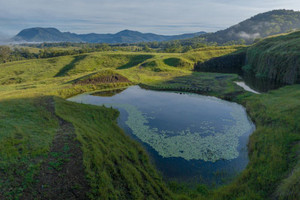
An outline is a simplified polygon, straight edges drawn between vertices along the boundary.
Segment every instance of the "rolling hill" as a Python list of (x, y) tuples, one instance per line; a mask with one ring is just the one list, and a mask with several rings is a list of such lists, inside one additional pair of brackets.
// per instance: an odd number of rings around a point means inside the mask
[(94, 33), (86, 34), (78, 34), (67, 32), (62, 32), (55, 28), (43, 28), (38, 27), (34, 28), (25, 29), (20, 32), (14, 37), (12, 39), (13, 41), (26, 42), (75, 42), (98, 43), (134, 43), (141, 42), (164, 41), (182, 39), (191, 38), (205, 33), (206, 32), (201, 32), (188, 34), (176, 35), (171, 36), (159, 35), (151, 33), (143, 33), (136, 31), (124, 30), (115, 34), (98, 34)]

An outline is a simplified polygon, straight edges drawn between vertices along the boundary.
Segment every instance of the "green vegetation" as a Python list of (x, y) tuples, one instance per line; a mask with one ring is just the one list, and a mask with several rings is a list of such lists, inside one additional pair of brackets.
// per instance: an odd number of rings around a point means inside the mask
[(117, 125), (116, 120), (118, 116), (118, 111), (107, 108), (95, 106), (79, 105), (75, 103), (68, 102), (61, 99), (56, 99), (56, 111), (58, 115), (74, 125), (76, 132), (78, 141), (81, 143), (84, 156), (83, 160), (87, 177), (91, 186), (91, 191), (88, 196), (92, 199), (172, 199), (171, 194), (154, 168), (150, 163), (148, 158), (145, 152), (140, 145), (130, 139)]
[(268, 38), (250, 47), (247, 51), (247, 60), (246, 65), (242, 68), (248, 73), (252, 73), (258, 78), (266, 78), (272, 80), (279, 83), (289, 84), (300, 83), (300, 58), (299, 60), (300, 52), (300, 47), (299, 43), (300, 39), (300, 32), (293, 32), (295, 33)]
[[(208, 54), (207, 57), (211, 53), (207, 50), (210, 48), (212, 50), (211, 55), (217, 56), (216, 52), (219, 48), (221, 54), (223, 55), (222, 49), (235, 49), (238, 47), (231, 43), (232, 46), (217, 47), (212, 43), (199, 43), (191, 45), (183, 45), (177, 40), (174, 41), (145, 43), (129, 44), (96, 44), (76, 43), (66, 42), (56, 43), (26, 44), (7, 46), (0, 46), (0, 63), (4, 63), (8, 62), (24, 60), (29, 59), (50, 58), (62, 56), (73, 55), (80, 57), (79, 53), (80, 54), (95, 52), (106, 52), (111, 51), (128, 52), (165, 53), (186, 53), (193, 50), (196, 52), (204, 52)], [(140, 58), (134, 57), (131, 62), (128, 63), (128, 66), (119, 66), (124, 68), (129, 67), (136, 65), (140, 62), (145, 58), (142, 54)], [(152, 55), (145, 55), (146, 57)]]
[[(299, 193), (297, 187), (299, 187), (299, 181), (297, 177), (299, 172), (299, 144), (300, 137), (299, 132), (300, 109), (299, 108), (300, 104), (299, 100), (300, 96), (299, 89), (299, 85), (282, 88), (278, 90), (270, 92), (266, 94), (258, 95), (248, 93), (240, 94), (234, 94), (230, 99), (244, 105), (256, 125), (256, 130), (250, 137), (249, 151), (250, 163), (244, 172), (232, 183), (227, 186), (224, 186), (212, 192), (205, 199), (268, 199), (275, 196), (281, 199), (299, 199)], [(214, 94), (225, 99), (228, 94), (224, 95), (220, 94)], [(186, 88), (177, 87), (172, 90), (186, 90)], [(191, 191), (185, 191), (187, 195)], [(190, 79), (187, 76), (186, 81)]]
[(233, 81), (239, 79), (238, 75), (232, 74), (208, 73), (197, 72), (193, 72), (193, 73), (185, 75), (181, 75), (177, 76), (172, 79), (163, 81), (149, 82), (144, 82), (148, 85), (142, 84), (139, 85), (148, 89), (168, 91), (178, 91), (189, 92), (208, 95), (221, 97), (225, 99), (230, 99), (237, 94), (242, 92), (242, 89), (236, 85)]
[[(1, 64), (0, 83), (0, 92), (1, 96), (0, 105), (1, 150), (0, 171), (1, 175), (0, 184), (0, 199), (20, 199), (34, 188), (42, 165), (47, 159), (53, 139), (59, 129), (58, 116), (72, 123), (76, 130), (77, 138), (81, 143), (83, 152), (83, 161), (88, 179), (91, 186), (90, 197), (97, 195), (127, 198), (140, 196), (146, 193), (154, 199), (167, 198), (171, 196), (160, 177), (149, 162), (147, 157), (141, 147), (130, 140), (114, 123), (118, 113), (114, 110), (75, 104), (67, 102), (61, 99), (56, 99), (56, 114), (51, 112), (48, 107), (50, 103), (45, 96), (52, 95), (65, 98), (86, 91), (105, 90), (127, 86), (133, 83), (127, 82), (112, 82), (104, 81), (88, 83), (83, 81), (117, 75), (126, 77), (131, 81), (138, 83), (142, 81), (155, 82), (168, 79), (183, 74), (190, 74), (191, 71), (166, 65), (162, 66), (169, 71), (158, 73), (139, 68), (142, 63), (155, 58), (162, 63), (164, 59), (186, 56), (179, 54), (149, 54), (104, 52), (85, 54), (79, 56), (66, 56), (44, 59), (38, 59), (26, 60)], [(93, 157), (96, 151), (99, 158), (106, 156), (108, 162), (103, 164)], [(59, 170), (63, 164), (58, 160), (49, 164)], [(105, 183), (106, 189), (102, 192), (98, 187), (103, 186), (102, 174), (106, 179)], [(127, 167), (118, 172), (115, 166), (115, 161), (120, 166), (126, 165)], [(89, 120), (95, 121), (93, 126), (86, 127), (86, 124), (92, 124)], [(225, 49), (223, 53), (234, 51), (234, 49)], [(114, 153), (107, 155), (111, 148), (115, 149)], [(123, 66), (136, 65), (123, 69), (117, 69)], [(113, 131), (117, 140), (112, 139), (111, 131)], [(120, 151), (124, 157), (118, 158)], [(89, 137), (97, 137), (96, 141)], [(120, 178), (115, 174), (123, 174)], [(133, 61), (136, 57), (139, 62)], [(222, 52), (218, 51), (216, 57)], [(213, 79), (213, 75), (207, 77)], [(108, 177), (114, 173), (114, 177)], [(101, 122), (106, 119), (107, 123)], [(106, 146), (108, 141), (111, 145)], [(143, 162), (141, 166), (137, 163)], [(95, 150), (91, 150), (92, 145)]]
[[(300, 89), (299, 85), (287, 87), (261, 95), (251, 95), (247, 94), (238, 96), (237, 101), (245, 105), (252, 119), (254, 119), (257, 127), (257, 129), (250, 137), (249, 149), (250, 163), (244, 172), (230, 185), (219, 189), (214, 195), (219, 199), (265, 199), (276, 195), (281, 199), (296, 199), (300, 196), (298, 190), (295, 188), (298, 183), (297, 174), (292, 172), (297, 172), (300, 167), (296, 165), (299, 160), (297, 153), (299, 150), (299, 139), (300, 141), (299, 128), (300, 111), (299, 109), (300, 103), (298, 100), (300, 96)], [(281, 180), (285, 179), (278, 189), (278, 186)]]
[(109, 70), (104, 69), (106, 70), (101, 70), (100, 72), (94, 73), (74, 80), (74, 84), (82, 84), (80, 85), (89, 84), (94, 84), (94, 85), (98, 83), (98, 84), (105, 83), (128, 83), (129, 85), (130, 81), (127, 78), (117, 73), (112, 70), (108, 69)]
[[(283, 199), (297, 199), (299, 195), (299, 159), (297, 154), (299, 150), (300, 92), (298, 85), (287, 87), (261, 95), (246, 93), (232, 82), (239, 77), (236, 75), (193, 72), (188, 69), (196, 62), (201, 61), (231, 53), (240, 47), (213, 47), (194, 50), (183, 54), (169, 53), (150, 53), (106, 52), (64, 56), (52, 58), (27, 60), (2, 64), (0, 66), (0, 144), (0, 199), (20, 199), (35, 185), (42, 166), (47, 157), (54, 138), (59, 128), (59, 117), (74, 125), (76, 135), (83, 153), (83, 162), (85, 169), (85, 175), (91, 188), (88, 192), (88, 196), (92, 199), (145, 199), (269, 199), (274, 196)], [(153, 89), (187, 91), (217, 96), (222, 98), (234, 100), (245, 105), (251, 117), (257, 125), (257, 129), (250, 138), (249, 150), (250, 162), (246, 170), (242, 173), (230, 184), (217, 189), (209, 190), (205, 187), (200, 185), (193, 189), (174, 183), (165, 184), (150, 162), (143, 149), (129, 138), (123, 132), (116, 124), (118, 112), (112, 109), (79, 104), (68, 102), (62, 99), (70, 96), (88, 91), (118, 89), (131, 84), (138, 84)], [(107, 75), (120, 75), (131, 82), (79, 82), (89, 80), (96, 80)], [(55, 96), (55, 113), (49, 111), (47, 96)], [(62, 166), (57, 162), (51, 164), (56, 168)]]
[(0, 199), (21, 199), (22, 193), (34, 183), (36, 174), (42, 161), (47, 155), (52, 141), (58, 127), (58, 122), (46, 108), (47, 106), (43, 98), (29, 98), (20, 96), (19, 98), (9, 98), (5, 99), (2, 97), (0, 104), (1, 111), (0, 140), (0, 173), (1, 177), (0, 182)]
[(299, 43), (300, 31), (287, 34), (281, 34), (273, 37), (269, 37), (249, 47), (237, 51), (230, 54), (212, 59), (205, 62), (198, 62), (195, 66), (195, 71), (210, 72), (235, 73), (243, 74), (247, 83), (253, 87), (263, 91), (275, 88), (283, 85), (299, 83), (300, 81), (300, 63), (299, 56), (300, 48)]
[(244, 66), (246, 61), (246, 52), (247, 48), (243, 48), (239, 50), (230, 54), (229, 54), (211, 59), (205, 62), (199, 62), (195, 64), (194, 69), (195, 71), (208, 72), (230, 73), (242, 74), (243, 70), (242, 71), (242, 66)]

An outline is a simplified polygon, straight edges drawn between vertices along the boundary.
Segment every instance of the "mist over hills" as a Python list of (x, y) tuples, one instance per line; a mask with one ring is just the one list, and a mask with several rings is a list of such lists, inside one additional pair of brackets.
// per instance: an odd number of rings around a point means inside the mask
[(205, 38), (209, 42), (215, 42), (219, 44), (223, 44), (231, 41), (235, 41), (244, 40), (247, 44), (251, 44), (254, 40), (258, 38), (262, 38), (273, 35), (283, 33), (289, 32), (300, 28), (300, 12), (291, 10), (275, 10), (259, 14), (239, 23), (239, 24), (232, 26), (224, 30), (218, 31), (214, 33), (210, 33), (200, 36), (200, 38)]

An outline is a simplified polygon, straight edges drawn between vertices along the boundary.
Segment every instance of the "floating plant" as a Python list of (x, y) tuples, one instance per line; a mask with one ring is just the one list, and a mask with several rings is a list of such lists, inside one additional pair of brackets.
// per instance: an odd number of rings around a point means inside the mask
[(125, 122), (132, 131), (133, 134), (156, 150), (162, 157), (181, 157), (187, 160), (190, 160), (194, 159), (214, 162), (221, 159), (228, 160), (234, 159), (238, 157), (239, 153), (237, 149), (239, 144), (239, 137), (254, 128), (249, 123), (247, 116), (240, 116), (240, 109), (234, 108), (230, 114), (235, 121), (235, 125), (231, 126), (224, 126), (223, 132), (216, 132), (213, 127), (211, 127), (208, 122), (199, 123), (203, 131), (199, 132), (191, 132), (189, 128), (185, 130), (174, 133), (174, 131), (162, 130), (148, 126), (149, 120), (155, 117), (148, 117), (133, 105), (127, 104), (104, 104), (107, 106), (111, 106), (124, 109), (128, 114), (128, 120)]

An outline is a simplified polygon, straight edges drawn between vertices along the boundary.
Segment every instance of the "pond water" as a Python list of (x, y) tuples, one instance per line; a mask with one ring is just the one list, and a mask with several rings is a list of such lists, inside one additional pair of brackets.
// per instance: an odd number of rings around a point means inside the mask
[(284, 86), (288, 84), (278, 82), (275, 80), (270, 79), (266, 78), (259, 78), (254, 75), (256, 74), (250, 73), (244, 73), (243, 76), (242, 76), (245, 83), (246, 84), (251, 88), (254, 89), (254, 90), (262, 93), (267, 92), (271, 90), (277, 89), (283, 86)]
[(138, 86), (133, 86), (123, 90), (117, 90), (92, 94), (82, 94), (68, 99), (74, 102), (97, 105), (102, 105), (115, 108), (121, 112), (118, 121), (119, 126), (124, 129), (126, 133), (139, 142), (145, 147), (157, 168), (167, 180), (174, 180), (189, 183), (221, 184), (229, 181), (246, 167), (248, 160), (247, 146), (249, 135), (254, 131), (255, 127), (253, 123), (248, 118), (245, 110), (241, 105), (211, 97), (194, 94), (184, 93), (153, 91), (142, 89)]

